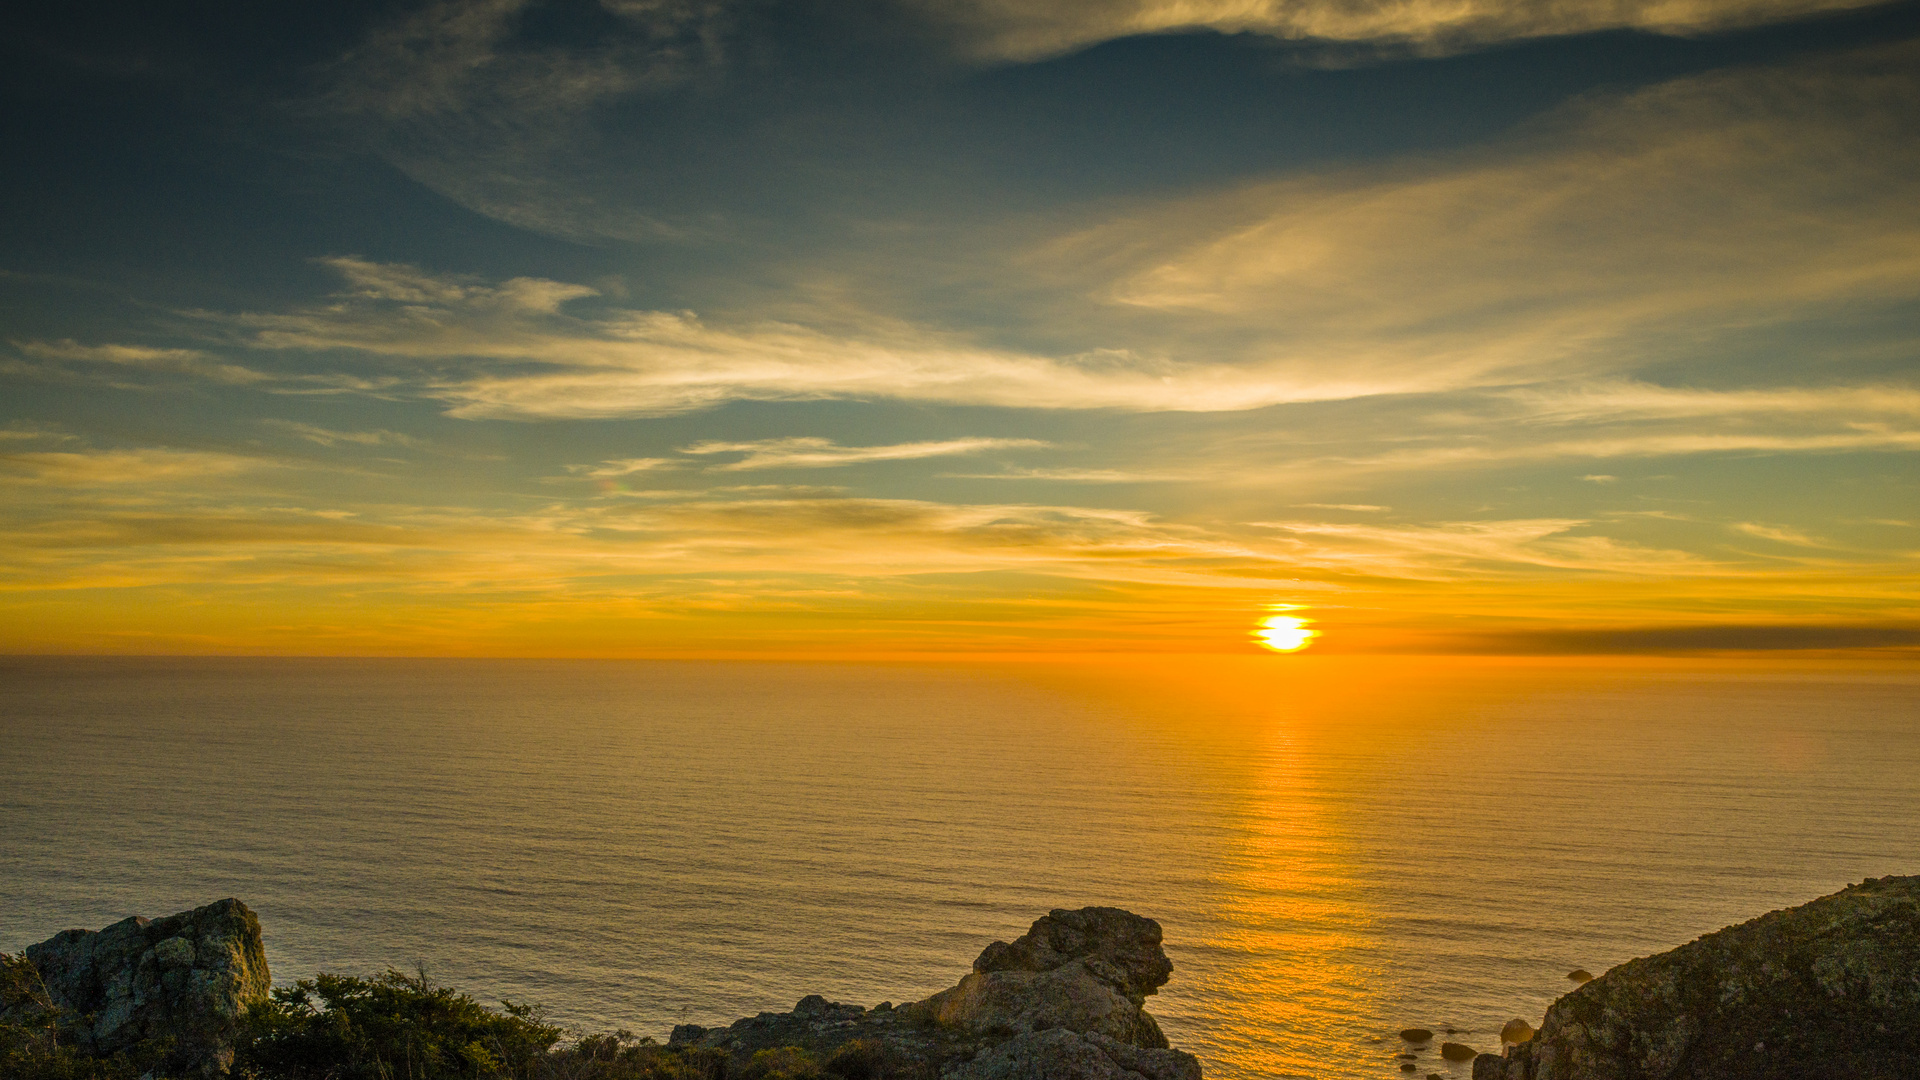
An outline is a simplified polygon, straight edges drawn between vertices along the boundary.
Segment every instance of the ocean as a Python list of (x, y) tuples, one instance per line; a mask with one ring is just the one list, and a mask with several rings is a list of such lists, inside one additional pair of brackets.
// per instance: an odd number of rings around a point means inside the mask
[[(1510, 1017), (1535, 1023), (1569, 980), (1872, 876), (1920, 872), (1920, 673), (1912, 669), (1685, 661), (1486, 661), (1301, 656), (986, 664), (274, 659), (3, 659), (0, 670), (0, 950), (14, 952), (61, 929), (166, 914), (236, 895), (260, 913), (275, 979), (416, 968), (483, 999), (537, 1002), (563, 1024), (664, 1037), (674, 1023), (721, 1024), (813, 994), (867, 1005), (916, 999), (955, 983), (981, 948), (1055, 907), (1118, 905), (1159, 920), (1175, 973), (1150, 1006), (1174, 1044), (1200, 1055), (1207, 1077), (1399, 1078), (1397, 1030), (1424, 1026), (1489, 1051)], [(1425, 1051), (1418, 1071), (1468, 1075)]]

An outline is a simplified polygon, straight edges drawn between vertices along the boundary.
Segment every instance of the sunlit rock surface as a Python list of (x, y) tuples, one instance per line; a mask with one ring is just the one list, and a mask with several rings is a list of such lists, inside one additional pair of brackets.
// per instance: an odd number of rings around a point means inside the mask
[(1056, 910), (1036, 921), (1019, 940), (990, 944), (958, 985), (918, 1003), (869, 1010), (809, 996), (788, 1013), (763, 1013), (714, 1031), (686, 1024), (673, 1030), (671, 1044), (724, 1048), (740, 1058), (764, 1049), (798, 1045), (822, 1057), (857, 1039), (881, 1044), (889, 1056), (949, 1080), (1199, 1080), (1202, 1071), (1194, 1056), (1171, 1048), (1143, 1002), (1168, 980), (1172, 967), (1161, 945), (1161, 928), (1156, 922), (1119, 909), (1090, 907), (1076, 911)]
[(1851, 1080), (1909, 1080), (1920, 1073), (1920, 877), (1886, 877), (1713, 933), (1671, 951), (1622, 964), (1554, 1002), (1534, 1039), (1507, 1049), (1505, 1058), (1485, 1053), (1474, 1061), (1474, 1080), (1794, 1080), (1842, 1076)]
[(24, 951), (40, 974), (53, 1004), (66, 1012), (64, 1034), (90, 1053), (107, 1056), (152, 1039), (172, 1038), (175, 1046), (166, 1066), (169, 1076), (224, 1077), (232, 1060), (231, 1039), (249, 1002), (265, 998), (271, 985), (258, 919), (237, 899), (226, 900), (156, 920), (132, 917), (97, 931), (67, 930)]

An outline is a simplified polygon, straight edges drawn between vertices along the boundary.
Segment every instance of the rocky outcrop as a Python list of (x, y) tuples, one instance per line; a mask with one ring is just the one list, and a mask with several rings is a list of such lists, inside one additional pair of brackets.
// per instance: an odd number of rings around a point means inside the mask
[(238, 900), (230, 899), (154, 921), (134, 916), (97, 931), (67, 930), (24, 951), (45, 986), (47, 1001), (20, 1003), (14, 1010), (42, 1009), (51, 1003), (63, 1034), (91, 1054), (110, 1055), (159, 1039), (173, 1042), (164, 1069), (169, 1076), (224, 1077), (232, 1060), (231, 1041), (247, 1004), (266, 997), (271, 985), (259, 924), (255, 914)]
[(1622, 964), (1554, 1002), (1533, 1040), (1475, 1059), (1474, 1080), (1798, 1080), (1815, 1077), (1879, 1080), (1920, 1077), (1920, 893), (1920, 877), (1890, 877), (1864, 882), (1831, 895), (1704, 936), (1675, 950)]
[(1200, 1080), (1201, 1069), (1194, 1056), (1171, 1048), (1144, 1004), (1171, 974), (1158, 923), (1116, 908), (1089, 907), (1076, 911), (1056, 910), (1038, 920), (1020, 939), (988, 945), (959, 984), (918, 1003), (869, 1009), (808, 997), (787, 1013), (763, 1013), (714, 1031), (687, 1024), (674, 1028), (669, 1045), (723, 1048), (739, 1061), (761, 1051), (797, 1045), (823, 1059), (856, 1041), (877, 1046), (879, 1053), (912, 1071), (946, 1080)]
[(1088, 908), (1077, 911), (1056, 910), (1033, 923), (1028, 933), (1013, 942), (988, 945), (974, 964), (974, 971), (954, 987), (915, 1005), (941, 1025), (978, 1033), (1008, 1035), (1061, 1028), (1075, 1032), (1098, 1033), (1124, 1044), (1165, 1049), (1168, 1043), (1143, 1003), (1165, 983), (1173, 967), (1161, 948), (1161, 929), (1156, 922), (1116, 908)]

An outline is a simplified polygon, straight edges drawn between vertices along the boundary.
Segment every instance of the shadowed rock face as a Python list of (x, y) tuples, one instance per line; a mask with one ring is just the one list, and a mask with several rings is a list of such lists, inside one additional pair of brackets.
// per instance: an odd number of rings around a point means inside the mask
[(258, 919), (240, 900), (230, 899), (153, 921), (134, 916), (99, 931), (68, 930), (25, 950), (26, 958), (37, 968), (54, 1004), (66, 1012), (65, 1032), (89, 1053), (108, 1055), (131, 1048), (145, 1040), (170, 1037), (176, 1041), (167, 1065), (168, 1073), (196, 1077), (224, 1077), (233, 1057), (231, 1040), (247, 1004), (266, 997), (271, 985)]
[(1510, 1048), (1505, 1058), (1483, 1054), (1474, 1062), (1474, 1080), (1798, 1080), (1815, 1077), (1882, 1080), (1920, 1076), (1920, 877), (1890, 877), (1864, 882), (1832, 895), (1707, 935), (1672, 951), (1622, 964), (1553, 1003), (1533, 1041)]
[(854, 1039), (877, 1043), (919, 1075), (947, 1080), (1201, 1080), (1200, 1064), (1192, 1055), (1170, 1048), (1155, 1021), (1141, 1006), (1168, 979), (1172, 966), (1161, 946), (1161, 928), (1156, 922), (1116, 908), (1087, 908), (1076, 911), (1056, 910), (1036, 921), (1022, 938), (988, 946), (958, 985), (918, 1003), (870, 1010), (809, 996), (788, 1013), (764, 1013), (713, 1031), (686, 1024), (674, 1030), (670, 1043), (727, 1049), (738, 1059), (763, 1049), (799, 1045), (823, 1057)]

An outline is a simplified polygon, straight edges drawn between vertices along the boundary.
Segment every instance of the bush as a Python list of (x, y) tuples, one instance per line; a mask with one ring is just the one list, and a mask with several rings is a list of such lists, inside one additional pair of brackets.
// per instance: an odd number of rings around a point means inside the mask
[(651, 1038), (636, 1040), (626, 1031), (581, 1037), (575, 1045), (550, 1052), (540, 1065), (542, 1080), (726, 1080), (728, 1055), (723, 1051), (701, 1048), (668, 1048), (656, 1045)]
[(269, 1080), (539, 1080), (538, 1066), (561, 1036), (561, 1029), (544, 1023), (536, 1008), (503, 1002), (504, 1013), (491, 1011), (467, 995), (431, 984), (424, 974), (410, 976), (393, 970), (371, 979), (326, 974), (273, 990), (270, 999), (251, 1008), (236, 1046), (234, 1075)]

